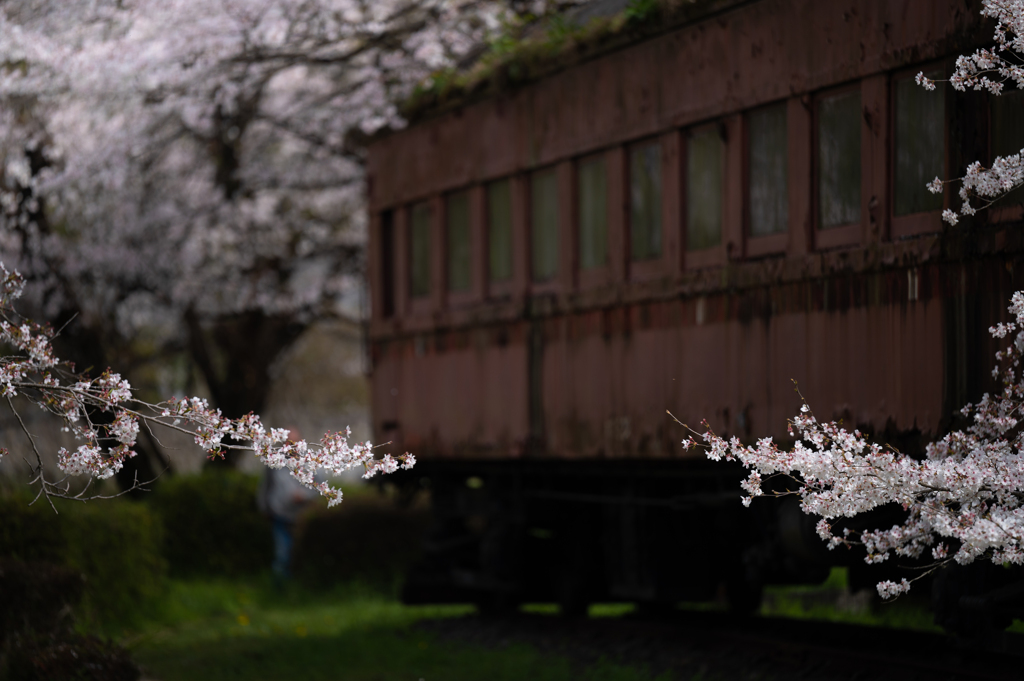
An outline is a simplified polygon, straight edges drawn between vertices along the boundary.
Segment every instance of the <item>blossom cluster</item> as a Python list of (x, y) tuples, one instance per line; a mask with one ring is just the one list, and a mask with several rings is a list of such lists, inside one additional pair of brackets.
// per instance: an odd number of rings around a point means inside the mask
[(509, 5), (502, 0), (227, 0), (218, 3), (201, 0), (11, 0), (0, 9), (0, 115), (0, 228), (0, 258), (51, 287), (46, 296), (71, 298), (80, 309), (80, 323), (96, 320), (129, 336), (150, 324), (183, 329), (173, 318), (189, 309), (210, 317), (254, 310), (272, 314), (353, 314), (361, 286), (359, 259), (351, 256), (365, 241), (362, 140), (384, 128), (404, 125), (396, 104), (433, 73), (459, 62), (503, 26)]
[[(1024, 89), (1024, 67), (1021, 63), (1024, 52), (1024, 0), (984, 0), (981, 14), (995, 19), (994, 47), (980, 49), (969, 55), (962, 55), (957, 58), (955, 69), (949, 80), (953, 88), (959, 91), (971, 89), (1001, 95), (1007, 87)], [(958, 211), (947, 209), (943, 211), (943, 220), (952, 225), (956, 225), (960, 216), (968, 216), (993, 203), (1003, 195), (1024, 184), (1024, 148), (1016, 153), (996, 157), (989, 168), (977, 161), (969, 165), (963, 177), (959, 178), (961, 205)], [(919, 73), (916, 79), (918, 84), (930, 90), (935, 90), (935, 82)], [(937, 178), (926, 186), (932, 193), (942, 193), (944, 183)], [(979, 206), (972, 205), (972, 200), (978, 200)]]
[[(266, 428), (254, 413), (238, 419), (226, 418), (203, 398), (173, 399), (161, 404), (150, 404), (135, 398), (130, 383), (110, 370), (95, 378), (77, 375), (53, 354), (50, 331), (28, 321), (12, 322), (16, 316), (11, 304), (22, 292), (22, 277), (0, 263), (0, 341), (13, 348), (13, 353), (0, 357), (0, 394), (8, 398), (11, 409), (16, 407), (10, 399), (19, 394), (61, 418), (67, 431), (83, 442), (72, 452), (62, 447), (57, 454), (58, 467), (66, 474), (105, 479), (121, 470), (126, 459), (136, 456), (134, 449), (142, 423), (148, 428), (158, 425), (193, 434), (196, 444), (213, 456), (222, 455), (226, 448), (250, 450), (269, 468), (286, 468), (301, 483), (320, 492), (332, 506), (342, 500), (341, 490), (317, 477), (320, 470), (336, 475), (355, 467), (363, 467), (365, 478), (411, 468), (416, 462), (413, 455), (375, 457), (372, 443), (349, 443), (350, 431), (324, 434), (319, 443), (288, 440), (288, 430)], [(44, 494), (61, 494), (61, 488), (44, 479), (41, 455), (37, 450), (37, 478)]]
[[(995, 395), (985, 394), (978, 403), (965, 406), (960, 412), (971, 421), (967, 428), (951, 432), (926, 447), (926, 456), (920, 460), (873, 442), (857, 430), (847, 430), (838, 423), (818, 421), (805, 403), (789, 425), (796, 442), (791, 449), (782, 449), (769, 437), (747, 446), (735, 438), (727, 440), (714, 434), (705, 422), (706, 432), (683, 442), (685, 447), (706, 446), (709, 459), (738, 461), (748, 470), (743, 503), (763, 494), (762, 482), (767, 476), (782, 475), (794, 478), (803, 511), (820, 517), (816, 531), (831, 547), (858, 544), (866, 549), (866, 562), (877, 563), (894, 556), (932, 559), (934, 567), (953, 560), (963, 565), (984, 557), (998, 564), (1024, 564), (1024, 431), (1019, 427), (1024, 401), (1024, 378), (1019, 370), (1024, 351), (1024, 292), (1015, 292), (1008, 310), (1014, 321), (993, 326), (989, 332), (998, 339), (1016, 334), (1008, 347), (998, 353), (994, 376), (1002, 378), (1003, 391)], [(906, 520), (889, 528), (862, 532), (834, 531), (835, 522), (893, 502), (906, 510)], [(909, 582), (882, 582), (877, 589), (884, 598), (908, 591)]]

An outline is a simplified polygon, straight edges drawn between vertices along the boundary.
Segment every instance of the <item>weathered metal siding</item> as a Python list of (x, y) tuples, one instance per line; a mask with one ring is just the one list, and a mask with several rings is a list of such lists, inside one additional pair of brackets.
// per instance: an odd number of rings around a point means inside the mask
[[(763, 0), (562, 72), (507, 96), (472, 105), (376, 141), (370, 151), (373, 404), (376, 438), (428, 458), (652, 458), (681, 456), (682, 431), (665, 413), (666, 408), (694, 428), (706, 417), (717, 432), (747, 438), (787, 435), (786, 420), (800, 408), (793, 379), (820, 418), (837, 418), (895, 442), (932, 437), (946, 428), (954, 408), (981, 393), (994, 347), (983, 331), (1001, 316), (1011, 291), (1022, 286), (1022, 246), (1015, 227), (977, 231), (967, 240), (942, 231), (936, 214), (927, 236), (895, 241), (889, 232), (889, 72), (961, 51), (977, 29), (977, 3), (937, 0), (808, 2)], [(788, 98), (790, 228), (782, 248), (757, 254), (742, 233), (742, 144), (728, 145), (724, 246), (709, 262), (689, 262), (681, 241), (681, 127), (719, 117), (729, 139), (740, 137), (743, 109), (780, 98)], [(563, 196), (572, 196), (572, 158), (599, 150), (609, 159), (608, 268), (591, 274), (576, 271), (571, 230), (563, 225), (558, 279), (541, 285), (529, 283), (526, 178), (522, 171), (556, 162)], [(811, 226), (812, 193), (810, 96), (815, 90), (862, 78), (862, 223), (844, 243), (821, 244)], [(474, 191), (473, 240), (477, 262), (471, 293), (445, 294), (442, 220), (434, 220), (431, 297), (410, 301), (401, 256), (396, 267), (396, 314), (381, 317), (380, 211), (395, 209), (395, 253), (404, 254), (404, 206), (428, 198), (441, 217), (443, 192), (468, 186)], [(632, 264), (622, 254), (627, 241), (624, 143), (658, 133), (663, 151), (665, 256), (659, 261)], [(481, 181), (509, 176), (513, 179), (514, 280), (496, 287), (483, 281)], [(562, 222), (573, 224), (572, 208), (562, 205)]]
[(421, 456), (441, 455), (504, 458), (521, 456), (527, 437), (527, 356), (525, 336), (518, 326), (499, 328), (486, 328), (450, 334), (426, 334), (374, 346), (371, 406), (377, 428), (377, 441), (390, 441)]
[(687, 126), (766, 103), (954, 54), (978, 41), (979, 3), (963, 0), (764, 0), (580, 65), (502, 97), (472, 105), (374, 143), (367, 168), (372, 180), (371, 211), (513, 172), (544, 165), (672, 128)]
[[(966, 296), (960, 297), (958, 268), (937, 266), (918, 275), (933, 278), (932, 290), (908, 301), (906, 270), (872, 277), (865, 288), (879, 287), (889, 300), (848, 303), (828, 310), (828, 284), (820, 281), (763, 293), (727, 294), (639, 304), (455, 332), (442, 332), (374, 345), (374, 411), (376, 423), (398, 426), (383, 436), (427, 456), (505, 458), (525, 456), (592, 457), (679, 457), (682, 431), (665, 413), (666, 408), (695, 428), (706, 417), (718, 432), (749, 438), (768, 435), (786, 439), (786, 420), (800, 408), (794, 380), (819, 417), (842, 419), (850, 426), (896, 435), (916, 430), (926, 438), (942, 430), (956, 379), (984, 384), (993, 345), (980, 339), (985, 327), (1000, 318), (999, 311), (1012, 288), (1010, 276), (999, 282), (975, 282)], [(531, 324), (540, 328), (540, 395), (531, 395), (528, 340)], [(543, 417), (538, 430), (532, 432), (529, 413), (533, 399), (539, 399)], [(971, 306), (983, 293), (985, 304), (966, 319), (956, 320), (957, 308)], [(958, 343), (971, 357), (956, 358)]]

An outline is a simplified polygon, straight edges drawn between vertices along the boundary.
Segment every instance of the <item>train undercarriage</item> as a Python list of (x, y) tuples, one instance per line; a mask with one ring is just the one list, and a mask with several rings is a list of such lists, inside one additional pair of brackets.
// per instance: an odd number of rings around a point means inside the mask
[[(421, 558), (408, 577), (401, 596), (405, 604), (473, 603), (484, 613), (501, 614), (526, 603), (555, 603), (564, 616), (584, 616), (592, 603), (632, 602), (641, 610), (654, 612), (670, 610), (680, 603), (717, 603), (740, 615), (758, 611), (765, 586), (792, 584), (821, 584), (834, 566), (846, 566), (850, 590), (873, 588), (878, 581), (912, 576), (923, 564), (893, 559), (881, 565), (865, 565), (862, 551), (842, 548), (830, 552), (814, 530), (814, 519), (801, 511), (796, 496), (757, 499), (748, 509), (740, 504), (742, 469), (737, 465), (695, 460), (550, 461), (423, 461), (401, 481), (407, 491), (430, 490), (434, 524), (424, 541)], [(1024, 580), (1020, 569), (982, 562), (940, 570), (934, 579), (915, 586), (918, 593), (929, 588), (936, 623), (951, 632), (969, 638), (982, 638), (1024, 617)], [(887, 508), (857, 519), (856, 531), (898, 521), (899, 509)], [(775, 489), (783, 492), (786, 480), (778, 480)]]

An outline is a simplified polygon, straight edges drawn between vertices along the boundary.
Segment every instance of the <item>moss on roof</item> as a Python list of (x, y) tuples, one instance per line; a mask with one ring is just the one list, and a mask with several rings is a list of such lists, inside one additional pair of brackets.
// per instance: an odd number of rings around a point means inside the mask
[(403, 117), (412, 124), (470, 103), (509, 93), (522, 86), (569, 67), (754, 0), (630, 0), (624, 3), (604, 3), (622, 9), (611, 14), (582, 11), (553, 16), (527, 26), (509, 27), (505, 33), (493, 40), (471, 64), (437, 72), (416, 88), (399, 107)]

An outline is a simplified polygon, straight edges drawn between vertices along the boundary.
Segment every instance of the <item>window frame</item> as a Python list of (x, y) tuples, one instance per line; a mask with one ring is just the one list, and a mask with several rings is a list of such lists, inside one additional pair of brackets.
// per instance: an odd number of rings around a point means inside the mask
[[(990, 224), (999, 224), (1019, 221), (1024, 218), (1024, 203), (1012, 204), (1002, 204), (998, 202), (985, 211)], [(997, 101), (995, 96), (989, 95), (986, 99), (985, 115), (986, 133), (986, 143), (988, 156), (987, 160), (989, 167), (996, 154), (994, 147), (994, 123), (993, 106)], [(1021, 99), (1022, 108), (1024, 108), (1024, 89), (1016, 89), (1017, 97)]]
[[(934, 71), (949, 72), (951, 64), (948, 59), (916, 65), (912, 68), (895, 71), (890, 74), (888, 86), (888, 102), (889, 134), (888, 164), (889, 170), (887, 181), (889, 199), (887, 209), (890, 227), (890, 240), (895, 240), (922, 235), (942, 233), (943, 225), (941, 215), (943, 210), (950, 206), (950, 192), (947, 188), (943, 193), (942, 208), (899, 216), (895, 215), (896, 195), (897, 111), (896, 90), (898, 82), (908, 79), (913, 80), (918, 73)], [(944, 97), (943, 144), (943, 168), (941, 178), (951, 178), (951, 149), (948, 143), (952, 109), (952, 88), (940, 82), (937, 87), (941, 86)], [(923, 184), (920, 191), (927, 191)]]
[[(650, 281), (675, 272), (680, 258), (680, 231), (682, 223), (678, 211), (678, 202), (681, 185), (682, 170), (679, 166), (685, 146), (682, 140), (684, 131), (672, 128), (656, 134), (623, 143), (621, 161), (622, 221), (621, 225), (622, 263), (626, 280), (636, 282)], [(657, 145), (659, 150), (660, 198), (658, 205), (661, 250), (658, 256), (643, 260), (633, 260), (632, 252), (632, 150), (640, 146)], [(611, 221), (609, 227), (609, 248), (612, 248)]]
[[(513, 174), (484, 179), (480, 184), (481, 200), (481, 226), (480, 230), (481, 240), (481, 275), (482, 287), (486, 297), (506, 297), (512, 293), (516, 279), (517, 251), (516, 239), (517, 213), (517, 176)], [(492, 279), (491, 255), (490, 187), (500, 182), (508, 183), (509, 201), (509, 276), (504, 279)]]
[[(563, 162), (556, 162), (532, 168), (525, 173), (526, 222), (527, 228), (525, 272), (530, 294), (557, 292), (561, 289), (561, 280), (567, 273), (563, 271), (566, 258), (566, 247), (564, 233), (566, 226), (563, 222), (567, 207), (563, 189), (564, 181)], [(534, 176), (548, 172), (553, 173), (556, 195), (555, 213), (556, 217), (556, 244), (555, 271), (549, 278), (538, 280), (534, 278), (534, 249), (535, 239), (534, 208)], [(570, 210), (572, 195), (570, 194)]]
[(400, 247), (401, 241), (398, 236), (400, 222), (396, 215), (397, 211), (391, 207), (377, 211), (376, 229), (377, 233), (376, 254), (378, 269), (375, 279), (379, 288), (379, 308), (374, 315), (383, 320), (391, 320), (399, 315), (400, 303), (398, 272), (397, 247)]
[[(791, 221), (789, 200), (791, 180), (791, 152), (789, 99), (784, 99), (759, 104), (742, 112), (742, 232), (745, 245), (746, 256), (753, 257), (783, 253), (788, 246)], [(756, 236), (752, 234), (751, 167), (751, 131), (750, 118), (752, 114), (771, 108), (781, 108), (784, 113), (784, 126), (786, 135), (785, 154), (785, 163), (786, 171), (784, 175), (786, 183), (785, 193), (786, 211), (785, 229), (779, 232)]]
[[(437, 270), (441, 263), (442, 252), (438, 237), (439, 225), (438, 217), (443, 207), (443, 202), (440, 196), (428, 196), (414, 199), (406, 203), (402, 209), (402, 227), (400, 231), (403, 237), (402, 258), (404, 277), (402, 297), (406, 302), (404, 312), (407, 317), (423, 317), (431, 315), (438, 306), (438, 301), (443, 292), (437, 289), (442, 280)], [(412, 274), (413, 224), (413, 215), (415, 208), (422, 205), (426, 206), (429, 212), (429, 241), (427, 250), (429, 290), (424, 295), (412, 295), (413, 278)]]
[[(663, 260), (666, 252), (664, 202), (665, 194), (665, 147), (663, 143), (662, 136), (658, 135), (630, 142), (625, 145), (626, 151), (626, 215), (627, 237), (626, 243), (627, 257), (631, 268), (657, 262)], [(658, 204), (655, 211), (658, 217), (658, 224), (656, 230), (659, 234), (659, 251), (657, 255), (639, 260), (634, 258), (633, 247), (633, 237), (634, 233), (633, 222), (633, 153), (641, 148), (656, 147), (658, 154), (657, 168), (659, 175), (658, 181), (659, 189)]]
[[(444, 252), (444, 276), (445, 286), (444, 290), (447, 297), (461, 297), (472, 293), (475, 287), (474, 264), (473, 213), (474, 203), (472, 188), (464, 187), (444, 192), (443, 196)], [(454, 289), (452, 279), (453, 273), (452, 269), (451, 216), (451, 209), (450, 202), (461, 195), (466, 200), (466, 231), (468, 255), (468, 282), (465, 289)]]
[[(615, 175), (612, 168), (617, 159), (609, 149), (584, 154), (572, 159), (572, 188), (571, 204), (573, 210), (571, 226), (572, 230), (572, 269), (575, 275), (578, 288), (585, 289), (606, 284), (611, 281), (614, 252), (612, 247), (614, 222), (613, 217), (613, 208), (614, 204), (612, 186)], [(587, 269), (582, 268), (581, 235), (580, 177), (579, 170), (582, 164), (598, 161), (604, 163), (605, 183), (605, 255), (604, 264)]]
[[(484, 206), (483, 185), (476, 184), (445, 191), (441, 196), (444, 241), (442, 248), (444, 263), (444, 305), (449, 308), (463, 307), (480, 301), (483, 296), (483, 277), (486, 267), (483, 262), (485, 255), (484, 246), (483, 223), (484, 217), (482, 213)], [(453, 290), (450, 286), (450, 254), (448, 212), (448, 199), (458, 194), (465, 194), (467, 200), (469, 251), (469, 287), (464, 290)]]
[[(812, 242), (815, 249), (820, 250), (855, 246), (861, 244), (866, 222), (869, 218), (869, 207), (865, 198), (867, 192), (865, 188), (869, 180), (866, 171), (866, 166), (870, 161), (866, 148), (870, 143), (870, 130), (866, 130), (864, 118), (865, 95), (862, 81), (858, 81), (822, 90), (814, 94), (812, 107), (812, 155), (811, 218)], [(844, 224), (822, 229), (820, 222), (820, 105), (823, 100), (856, 91), (860, 98), (860, 173), (859, 184), (860, 222)]]
[[(680, 229), (681, 235), (683, 269), (688, 270), (709, 268), (724, 265), (727, 260), (728, 246), (731, 234), (729, 205), (733, 187), (730, 181), (731, 171), (737, 161), (742, 170), (742, 160), (733, 158), (737, 148), (742, 149), (742, 145), (730, 144), (730, 136), (738, 133), (741, 138), (743, 125), (741, 114), (685, 127), (680, 133), (680, 176), (679, 189), (681, 201)], [(691, 141), (694, 136), (711, 131), (718, 135), (722, 146), (721, 158), (722, 168), (720, 207), (720, 239), (717, 245), (695, 250), (690, 248), (689, 239), (689, 158)]]

